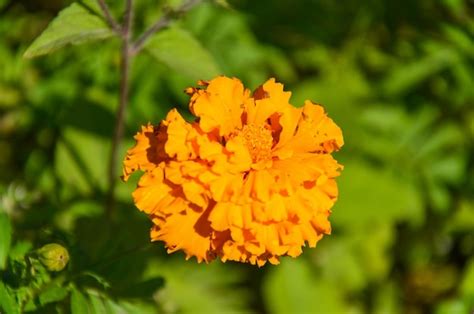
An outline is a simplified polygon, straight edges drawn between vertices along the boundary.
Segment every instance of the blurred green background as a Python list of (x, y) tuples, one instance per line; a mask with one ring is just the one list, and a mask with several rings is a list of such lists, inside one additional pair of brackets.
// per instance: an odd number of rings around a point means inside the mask
[[(182, 91), (200, 79), (209, 79), (215, 72), (238, 77), (252, 90), (272, 76), (293, 92), (291, 103), (299, 107), (306, 98), (323, 104), (344, 133), (346, 144), (336, 157), (345, 167), (339, 181), (341, 194), (331, 217), (333, 235), (323, 238), (316, 249), (306, 249), (299, 259), (283, 258), (281, 265), (259, 268), (244, 264), (214, 262), (208, 265), (185, 261), (182, 253), (167, 255), (162, 243), (148, 244), (149, 221), (132, 204), (131, 193), (138, 177), (118, 185), (118, 205), (115, 220), (107, 220), (103, 213), (106, 190), (106, 174), (118, 96), (119, 41), (115, 39), (62, 49), (50, 55), (31, 59), (22, 58), (26, 49), (58, 13), (72, 2), (64, 0), (0, 0), (0, 238), (0, 299), (27, 297), (26, 310), (47, 313), (350, 313), (472, 313), (474, 309), (474, 3), (470, 0), (377, 0), (230, 1), (231, 9), (209, 3), (199, 5), (175, 25), (199, 41), (200, 55), (179, 36), (162, 39), (165, 44), (135, 57), (132, 71), (130, 104), (126, 118), (126, 133), (121, 156), (133, 144), (132, 135), (146, 122), (158, 123), (172, 106), (186, 113), (188, 97)], [(24, 274), (26, 253), (54, 241), (67, 247), (71, 256), (69, 268), (61, 274), (38, 274), (32, 279)], [(136, 34), (157, 19), (168, 3), (164, 1), (135, 1)], [(123, 1), (108, 1), (117, 17), (121, 16)]]

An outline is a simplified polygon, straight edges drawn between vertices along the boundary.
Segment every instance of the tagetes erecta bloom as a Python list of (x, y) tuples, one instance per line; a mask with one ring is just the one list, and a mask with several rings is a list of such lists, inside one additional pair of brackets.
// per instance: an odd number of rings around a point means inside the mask
[(252, 94), (238, 79), (221, 76), (207, 82), (199, 82), (199, 87), (185, 90), (190, 96), (190, 110), (197, 120), (188, 123), (174, 108), (158, 126), (146, 125), (135, 135), (136, 145), (128, 151), (124, 162), (123, 177), (125, 181), (136, 169), (144, 172), (133, 195), (136, 206), (148, 215), (153, 223), (151, 239), (165, 242), (169, 253), (182, 250), (188, 258), (195, 256), (199, 262), (209, 262), (217, 257), (224, 261), (230, 260), (262, 265), (268, 262), (278, 265), (280, 256), (288, 255), (294, 257), (300, 255), (306, 243), (312, 248), (326, 234), (332, 232), (328, 217), (338, 194), (335, 178), (342, 166), (330, 155), (344, 144), (341, 129), (327, 116), (321, 106), (307, 100), (302, 108), (295, 108), (289, 102), (291, 93), (283, 91), (283, 85), (271, 78)]

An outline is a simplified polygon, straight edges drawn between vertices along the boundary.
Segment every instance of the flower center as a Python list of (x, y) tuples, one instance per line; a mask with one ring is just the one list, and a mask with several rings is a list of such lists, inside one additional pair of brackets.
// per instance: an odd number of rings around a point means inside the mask
[(271, 151), (273, 143), (273, 139), (271, 131), (262, 125), (257, 126), (253, 124), (249, 124), (244, 126), (240, 133), (243, 138), (246, 145), (254, 162), (257, 162), (263, 160), (267, 160), (271, 158)]

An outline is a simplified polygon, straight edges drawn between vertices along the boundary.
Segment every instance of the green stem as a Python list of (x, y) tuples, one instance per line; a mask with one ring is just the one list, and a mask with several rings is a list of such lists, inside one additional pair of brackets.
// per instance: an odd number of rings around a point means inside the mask
[(132, 22), (133, 16), (133, 4), (132, 0), (126, 0), (126, 5), (123, 24), (121, 29), (122, 47), (120, 71), (120, 84), (119, 107), (117, 113), (114, 132), (112, 145), (109, 162), (108, 181), (108, 190), (106, 208), (106, 216), (111, 217), (114, 211), (115, 205), (115, 190), (117, 179), (117, 175), (116, 177), (119, 155), (119, 150), (123, 135), (124, 129), (124, 119), (126, 108), (128, 104), (129, 90), (129, 77), (131, 62), (133, 57), (130, 51), (131, 47)]
[(131, 49), (131, 53), (135, 55), (136, 54), (141, 51), (141, 50), (152, 35), (161, 30), (169, 26), (171, 22), (175, 19), (180, 17), (191, 9), (198, 4), (202, 2), (202, 0), (187, 0), (182, 3), (178, 8), (173, 10), (169, 10), (157, 21), (142, 34), (136, 41), (133, 45)]

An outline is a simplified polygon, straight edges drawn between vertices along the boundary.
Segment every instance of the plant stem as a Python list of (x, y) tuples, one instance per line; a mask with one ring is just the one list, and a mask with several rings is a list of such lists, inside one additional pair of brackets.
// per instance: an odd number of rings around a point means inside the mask
[(121, 27), (113, 17), (111, 13), (109, 8), (105, 2), (105, 0), (97, 0), (98, 3), (104, 15), (106, 20), (109, 25), (115, 32), (120, 33), (121, 31)]
[(106, 216), (110, 218), (114, 212), (115, 204), (115, 190), (117, 179), (116, 174), (119, 150), (124, 131), (124, 118), (128, 102), (129, 92), (129, 74), (132, 59), (143, 47), (147, 40), (154, 34), (164, 28), (168, 27), (171, 22), (185, 13), (201, 2), (203, 0), (186, 0), (176, 9), (167, 11), (158, 21), (149, 28), (133, 43), (132, 38), (133, 0), (126, 0), (126, 4), (123, 25), (119, 25), (112, 16), (104, 0), (97, 0), (109, 24), (119, 35), (122, 40), (122, 47), (120, 69), (120, 87), (119, 106), (116, 117), (115, 127), (109, 163), (108, 176), (108, 189), (106, 197)]
[(108, 179), (108, 191), (106, 207), (106, 213), (107, 217), (111, 217), (115, 207), (115, 188), (117, 180), (116, 174), (120, 144), (123, 136), (124, 128), (124, 119), (126, 108), (128, 103), (129, 87), (129, 75), (132, 56), (130, 52), (132, 28), (133, 10), (133, 5), (132, 0), (126, 0), (126, 5), (123, 24), (121, 28), (122, 48), (120, 68), (120, 84), (119, 107), (117, 112), (114, 132), (109, 164)]
[(176, 9), (172, 10), (168, 10), (164, 15), (142, 34), (131, 47), (131, 53), (134, 55), (138, 53), (143, 47), (150, 37), (157, 32), (162, 29), (168, 27), (171, 22), (185, 13), (201, 2), (203, 0), (186, 0)]

